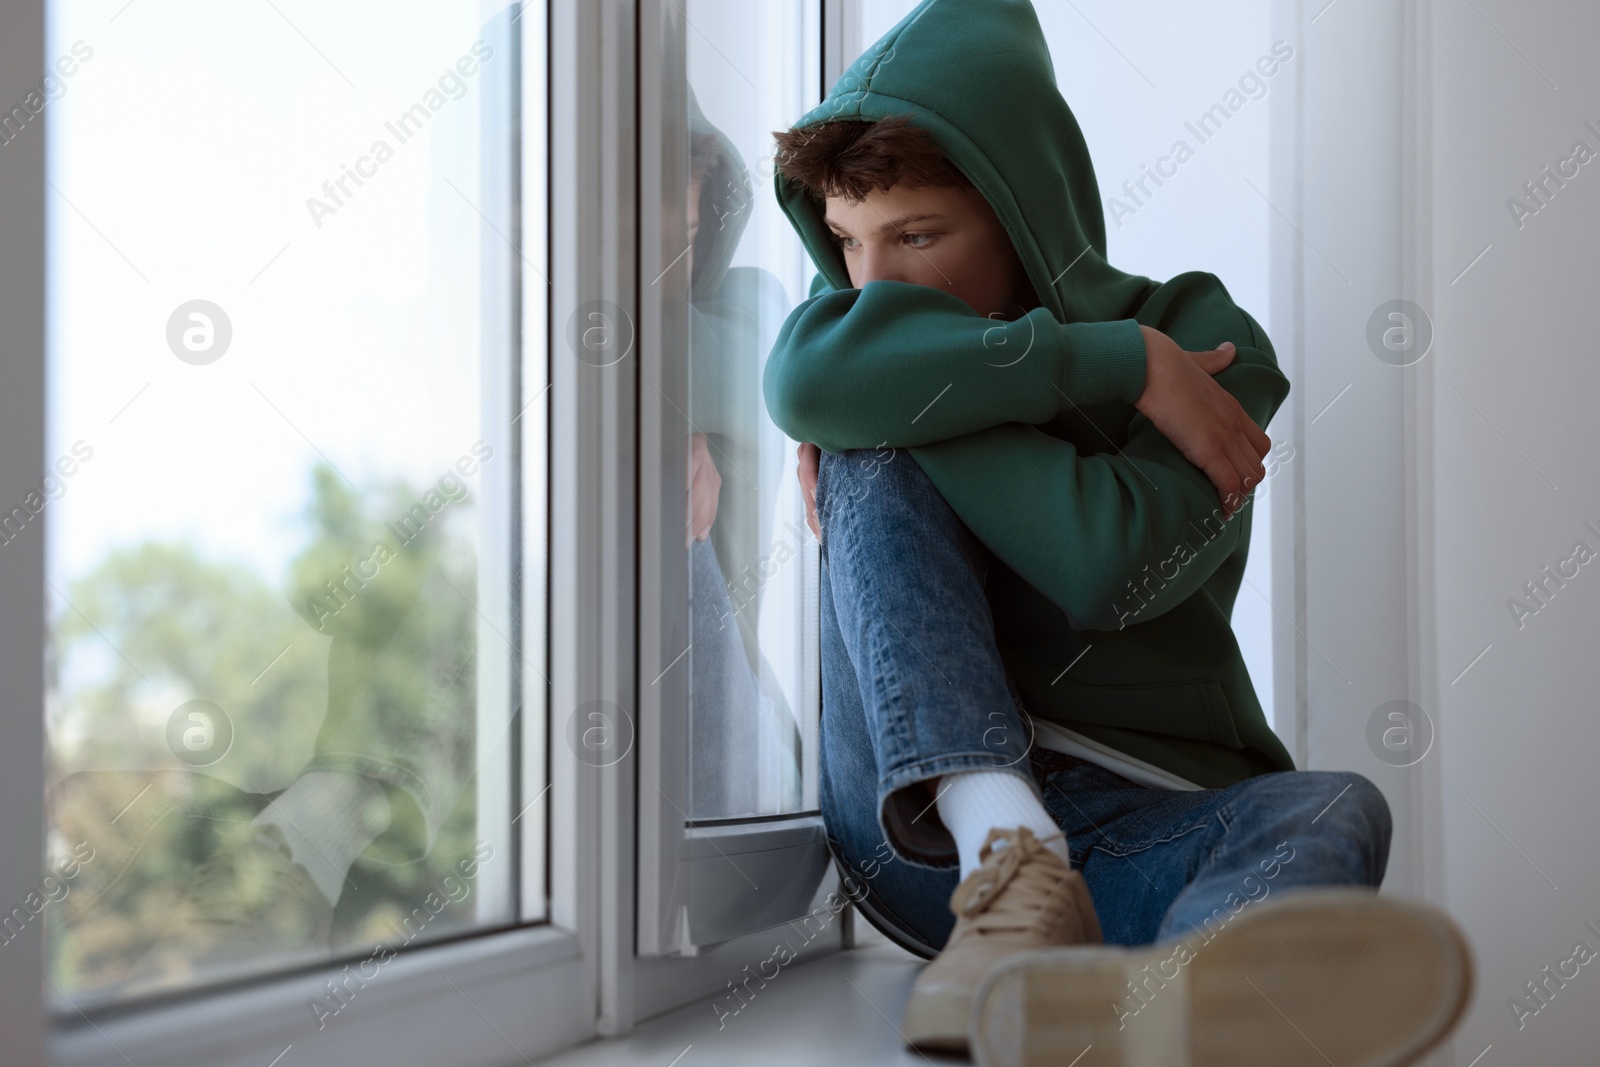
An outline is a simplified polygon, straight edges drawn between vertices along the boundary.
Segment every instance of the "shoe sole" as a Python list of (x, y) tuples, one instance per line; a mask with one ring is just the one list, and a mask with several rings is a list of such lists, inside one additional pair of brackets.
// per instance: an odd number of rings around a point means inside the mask
[(979, 1067), (1321, 1067), (1397, 1067), (1412, 1063), (1442, 1041), (1458, 1022), (1473, 992), (1474, 970), (1470, 948), (1455, 921), (1432, 905), (1383, 897), (1366, 888), (1302, 888), (1249, 908), (1206, 940), (1203, 935), (1170, 938), (1149, 947), (1089, 946), (1027, 950), (999, 961), (981, 980), (974, 994), (969, 1025), (971, 1054)]
[(967, 1054), (969, 1050), (968, 1029), (965, 1021), (974, 1002), (970, 994), (963, 996), (953, 992), (946, 995), (924, 993), (913, 997), (907, 1004), (901, 1026), (901, 1036), (908, 1047), (919, 1051), (952, 1054)]

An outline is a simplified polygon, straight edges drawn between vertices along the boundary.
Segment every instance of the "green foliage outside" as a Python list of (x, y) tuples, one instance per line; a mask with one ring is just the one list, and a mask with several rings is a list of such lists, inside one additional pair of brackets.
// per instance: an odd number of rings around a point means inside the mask
[[(304, 543), (278, 585), (250, 566), (209, 557), (187, 541), (152, 541), (111, 550), (96, 568), (71, 582), (53, 626), (51, 674), (51, 863), (85, 840), (95, 854), (47, 913), (51, 978), (68, 996), (116, 983), (165, 928), (164, 922), (197, 866), (291, 782), (316, 750), (318, 735), (346, 715), (377, 729), (426, 730), (446, 739), (455, 759), (470, 769), (475, 748), (476, 562), (470, 500), (451, 501), (406, 542), (394, 522), (436, 491), (393, 482), (356, 492), (335, 470), (321, 464), (311, 471)], [(335, 913), (333, 951), (354, 956), (378, 941), (397, 943), (395, 921), (417, 908), (475, 845), (475, 791), (469, 778), (440, 784), (448, 809), (431, 850), (417, 856), (418, 809), (393, 791), (396, 824), (354, 866)], [(168, 748), (167, 720), (175, 708), (194, 698), (222, 707), (232, 724), (231, 748), (211, 766), (189, 767)], [(425, 934), (430, 939), (472, 920), (470, 896), (432, 917)], [(346, 567), (374, 577), (351, 582)]]

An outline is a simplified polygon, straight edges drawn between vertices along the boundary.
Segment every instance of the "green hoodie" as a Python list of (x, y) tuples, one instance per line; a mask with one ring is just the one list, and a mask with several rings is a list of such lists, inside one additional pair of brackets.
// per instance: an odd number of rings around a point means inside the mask
[(1029, 0), (925, 0), (853, 64), (797, 128), (833, 120), (875, 120), (901, 114), (929, 132), (993, 207), (1013, 242), (1042, 305), (1010, 321), (985, 319), (954, 295), (929, 287), (880, 280), (852, 290), (843, 257), (822, 220), (821, 205), (778, 172), (775, 194), (821, 273), (781, 329), (764, 371), (763, 389), (771, 418), (789, 436), (832, 452), (885, 445), (908, 449), (953, 509), (1000, 560), (987, 586), (1000, 651), (1030, 713), (1210, 789), (1295, 765), (1267, 724), (1229, 623), (1247, 555), (1254, 497), (1225, 522), (1212, 482), (1134, 407), (1146, 380), (1142, 324), (1159, 329), (1189, 352), (1235, 342), (1236, 359), (1214, 378), (1264, 428), (1290, 390), (1266, 334), (1211, 273), (1185, 272), (1163, 284), (1110, 266), (1097, 182), (1082, 133), (1056, 86), (1049, 51)]

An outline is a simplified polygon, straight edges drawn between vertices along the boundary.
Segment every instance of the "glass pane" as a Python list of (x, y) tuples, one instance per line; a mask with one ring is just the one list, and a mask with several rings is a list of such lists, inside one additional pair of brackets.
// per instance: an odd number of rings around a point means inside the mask
[(814, 271), (772, 194), (772, 131), (785, 128), (820, 98), (820, 64), (807, 42), (816, 40), (820, 14), (815, 0), (690, 0), (687, 6), (689, 103), (690, 341), (690, 468), (688, 549), (690, 578), (690, 818), (709, 819), (796, 812), (815, 808), (816, 688), (816, 553), (794, 477), (794, 445), (768, 419), (761, 386), (763, 362), (791, 308), (804, 298)]
[[(515, 6), (494, 10), (466, 0), (127, 4), (52, 0), (49, 96), (50, 450), (58, 459), (41, 487), (48, 540), (49, 662), (49, 972), (54, 994), (74, 1007), (341, 956), (367, 980), (403, 946), (515, 920), (510, 685), (537, 663), (520, 653), (514, 600), (515, 360), (509, 213), (517, 68)], [(314, 1008), (325, 1023), (357, 992), (346, 987)]]

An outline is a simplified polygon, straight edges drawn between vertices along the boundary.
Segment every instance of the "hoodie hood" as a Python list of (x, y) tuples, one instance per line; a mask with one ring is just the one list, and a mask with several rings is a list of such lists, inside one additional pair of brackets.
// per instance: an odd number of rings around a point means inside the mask
[[(933, 135), (951, 162), (983, 193), (1009, 234), (1042, 305), (1064, 323), (1113, 320), (1132, 317), (1152, 288), (1151, 279), (1117, 270), (1106, 261), (1106, 230), (1097, 181), (1082, 132), (1056, 85), (1051, 57), (1030, 0), (925, 0), (853, 63), (821, 103), (793, 125), (797, 128), (837, 120), (874, 121), (900, 114)], [(851, 289), (843, 257), (822, 220), (821, 205), (779, 172), (775, 176), (777, 198), (829, 287)]]
[[(701, 301), (719, 291), (751, 214), (753, 198), (753, 186), (742, 158), (727, 134), (707, 120), (699, 104), (693, 86), (688, 87), (688, 107), (691, 160), (697, 159), (704, 152), (708, 157), (700, 197), (700, 220), (694, 248), (694, 264), (691, 282), (690, 301)], [(696, 149), (694, 141), (714, 138), (715, 148), (708, 152)]]

